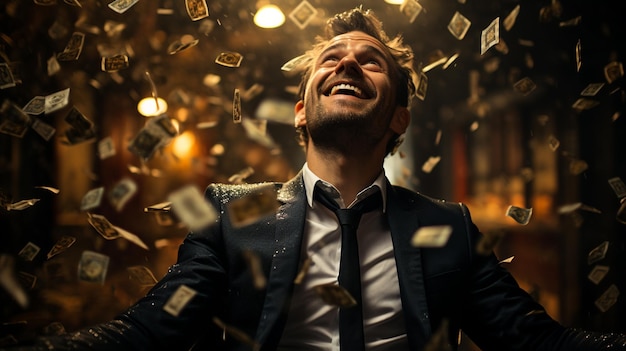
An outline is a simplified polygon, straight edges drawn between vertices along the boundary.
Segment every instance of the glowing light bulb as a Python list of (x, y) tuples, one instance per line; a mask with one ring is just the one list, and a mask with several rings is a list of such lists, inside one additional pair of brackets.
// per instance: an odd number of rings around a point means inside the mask
[(172, 151), (177, 158), (182, 159), (189, 155), (195, 143), (195, 136), (189, 131), (185, 131), (177, 137), (174, 140), (172, 144)]
[(399, 5), (403, 4), (404, 0), (385, 0), (386, 3), (394, 5)]
[(275, 28), (281, 26), (285, 21), (285, 17), (281, 10), (275, 5), (268, 4), (261, 7), (257, 12), (254, 17), (254, 23), (258, 26), (262, 28)]
[(139, 101), (137, 108), (138, 112), (142, 115), (146, 117), (151, 117), (158, 116), (166, 112), (168, 108), (167, 102), (163, 99), (159, 97), (156, 98), (152, 97), (146, 97)]

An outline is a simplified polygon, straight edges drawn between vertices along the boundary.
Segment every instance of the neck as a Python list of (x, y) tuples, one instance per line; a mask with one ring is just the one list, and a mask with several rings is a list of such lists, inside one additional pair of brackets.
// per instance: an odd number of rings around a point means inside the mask
[(350, 203), (355, 199), (358, 192), (371, 184), (378, 176), (382, 170), (382, 166), (385, 155), (380, 152), (363, 150), (354, 150), (354, 152), (343, 152), (324, 150), (320, 150), (309, 143), (307, 151), (306, 159), (309, 169), (322, 179), (334, 185), (339, 191), (346, 204)]

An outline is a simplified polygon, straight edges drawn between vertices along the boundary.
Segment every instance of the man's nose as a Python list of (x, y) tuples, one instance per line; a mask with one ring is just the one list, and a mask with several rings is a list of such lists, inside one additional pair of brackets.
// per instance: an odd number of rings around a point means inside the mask
[(342, 58), (336, 66), (335, 69), (335, 73), (342, 73), (350, 75), (362, 75), (362, 69), (358, 61), (353, 53), (350, 53)]

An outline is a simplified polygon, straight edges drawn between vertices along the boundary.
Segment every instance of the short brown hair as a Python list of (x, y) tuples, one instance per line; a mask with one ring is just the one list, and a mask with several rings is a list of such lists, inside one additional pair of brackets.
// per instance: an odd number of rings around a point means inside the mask
[[(326, 24), (324, 36), (316, 36), (316, 44), (303, 55), (302, 63), (299, 68), (302, 72), (298, 95), (299, 99), (304, 99), (306, 85), (312, 73), (316, 58), (331, 39), (339, 35), (354, 31), (361, 31), (375, 38), (387, 47), (394, 60), (393, 65), (398, 81), (396, 85), (396, 102), (399, 106), (408, 107), (415, 92), (416, 73), (413, 67), (413, 52), (410, 46), (404, 44), (400, 35), (390, 39), (382, 28), (382, 23), (371, 10), (363, 10), (361, 6), (351, 10), (340, 13), (329, 19)], [(308, 135), (305, 127), (298, 127), (297, 130), (300, 137), (300, 141), (305, 147), (308, 140)], [(400, 136), (391, 139), (387, 151), (391, 152)]]

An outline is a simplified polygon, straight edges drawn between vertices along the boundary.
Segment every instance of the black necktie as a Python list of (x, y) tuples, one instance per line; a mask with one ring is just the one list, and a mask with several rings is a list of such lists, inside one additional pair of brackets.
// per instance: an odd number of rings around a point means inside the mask
[(383, 200), (379, 191), (356, 204), (351, 208), (342, 210), (332, 198), (325, 192), (319, 188), (314, 191), (314, 199), (335, 213), (341, 225), (342, 232), (341, 237), (341, 255), (338, 281), (340, 286), (347, 290), (357, 302), (356, 306), (339, 309), (339, 317), (340, 349), (344, 351), (349, 350), (364, 350), (364, 339), (362, 309), (360, 265), (356, 233), (362, 214), (380, 207)]

